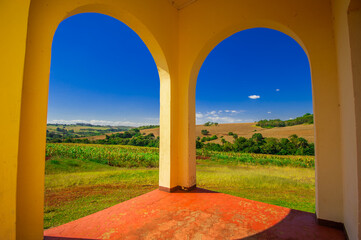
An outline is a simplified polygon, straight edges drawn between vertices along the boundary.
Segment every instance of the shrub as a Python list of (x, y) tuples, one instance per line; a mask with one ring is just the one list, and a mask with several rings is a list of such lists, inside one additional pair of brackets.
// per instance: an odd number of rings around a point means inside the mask
[(209, 133), (209, 131), (204, 129), (200, 131), (202, 132), (201, 133), (204, 135), (208, 135)]

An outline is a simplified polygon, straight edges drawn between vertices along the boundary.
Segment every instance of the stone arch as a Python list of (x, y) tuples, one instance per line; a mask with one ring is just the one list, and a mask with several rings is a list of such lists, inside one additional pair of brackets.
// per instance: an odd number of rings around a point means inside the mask
[(236, 25), (234, 26), (230, 26), (226, 28), (221, 32), (217, 34), (211, 39), (207, 42), (199, 52), (193, 64), (193, 67), (191, 71), (189, 87), (190, 97), (194, 91), (195, 94), (195, 91), (198, 74), (202, 65), (206, 58), (213, 49), (220, 43), (224, 40), (236, 33), (249, 29), (258, 28), (266, 28), (278, 31), (287, 35), (292, 38), (302, 47), (308, 58), (310, 65), (311, 65), (309, 54), (306, 47), (304, 43), (298, 35), (293, 31), (289, 28), (281, 24), (271, 21), (255, 20), (255, 24), (248, 24), (240, 26)]
[[(72, 16), (83, 13), (98, 13), (106, 15), (116, 19), (121, 22), (125, 24), (130, 28), (140, 37), (147, 47), (151, 53), (156, 63), (157, 67), (167, 72), (169, 71), (167, 61), (163, 51), (161, 47), (155, 37), (147, 27), (137, 18), (133, 15), (122, 9), (115, 10), (111, 5), (101, 4), (87, 4), (89, 5), (80, 6), (68, 13), (66, 15), (61, 21), (62, 21)], [(59, 22), (57, 26), (61, 23)]]
[[(191, 139), (195, 138), (195, 101), (196, 87), (198, 74), (202, 65), (206, 58), (213, 49), (220, 43), (227, 38), (236, 33), (245, 30), (255, 28), (266, 28), (278, 31), (283, 33), (294, 39), (303, 49), (306, 54), (308, 58), (309, 64), (311, 66), (310, 56), (304, 43), (301, 39), (296, 33), (286, 26), (273, 21), (255, 20), (253, 24), (239, 24), (226, 27), (220, 32), (216, 34), (204, 44), (202, 49), (199, 51), (197, 56), (193, 63), (189, 78), (188, 92), (189, 112), (189, 118), (191, 122), (189, 124), (189, 138)], [(190, 151), (192, 151), (191, 149), (195, 148), (195, 143), (192, 141), (190, 141)], [(313, 87), (312, 90), (312, 97), (313, 95)], [(189, 157), (193, 157), (192, 155)]]
[[(198, 53), (197, 57), (193, 63), (189, 78), (188, 95), (189, 109), (188, 107), (189, 119), (189, 139), (196, 139), (195, 132), (195, 101), (197, 80), (200, 69), (206, 58), (215, 47), (224, 40), (236, 33), (246, 30), (250, 29), (259, 28), (265, 28), (278, 31), (285, 34), (293, 39), (301, 46), (307, 57), (310, 68), (311, 70), (311, 60), (310, 55), (305, 44), (299, 36), (292, 30), (286, 26), (276, 22), (259, 20), (255, 20), (254, 24), (250, 24), (236, 25), (227, 27), (222, 31), (216, 34), (204, 44), (202, 49)], [(189, 150), (191, 154), (193, 149), (195, 149), (195, 141), (189, 141)], [(312, 95), (313, 109), (314, 107), (314, 97), (313, 80), (311, 76), (312, 88)], [(194, 154), (189, 156), (195, 159), (195, 151)], [(315, 116), (318, 114), (314, 112)], [(317, 172), (317, 165), (315, 170)], [(316, 123), (315, 126), (316, 129)], [(194, 172), (195, 175), (195, 169)]]

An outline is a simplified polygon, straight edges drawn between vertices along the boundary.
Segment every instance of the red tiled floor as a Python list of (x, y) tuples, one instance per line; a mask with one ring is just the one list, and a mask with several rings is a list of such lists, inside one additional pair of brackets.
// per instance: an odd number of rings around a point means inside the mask
[(45, 231), (45, 240), (88, 239), (218, 239), (329, 239), (345, 239), (342, 231), (317, 225), (314, 214), (298, 211), (232, 196), (225, 194), (213, 192), (198, 188), (190, 192), (184, 192), (168, 193), (157, 190), (151, 192), (96, 213), (66, 224)]

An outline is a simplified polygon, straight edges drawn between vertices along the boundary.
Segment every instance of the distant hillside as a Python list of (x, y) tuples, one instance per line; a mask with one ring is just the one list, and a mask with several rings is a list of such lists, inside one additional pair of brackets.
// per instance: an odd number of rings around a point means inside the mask
[[(291, 126), (283, 127), (277, 127), (269, 129), (256, 126), (255, 123), (231, 123), (227, 124), (218, 124), (218, 126), (211, 125), (213, 126), (196, 125), (196, 137), (205, 137), (200, 131), (205, 129), (209, 131), (209, 133), (207, 136), (217, 135), (218, 139), (210, 141), (216, 143), (221, 143), (221, 137), (223, 136), (224, 139), (231, 142), (233, 141), (233, 136), (228, 134), (231, 132), (241, 137), (251, 138), (254, 133), (261, 133), (265, 137), (284, 138), (288, 138), (290, 135), (295, 134), (299, 136), (304, 138), (310, 142), (314, 142), (314, 129), (313, 124), (308, 124)], [(146, 129), (140, 130), (141, 133), (147, 135), (153, 133), (155, 137), (159, 137), (159, 128), (153, 128), (151, 129)], [(99, 135), (101, 136), (87, 137), (90, 140), (94, 140), (105, 139), (107, 135)], [(106, 134), (111, 135), (112, 133)]]
[(284, 121), (279, 119), (272, 119), (266, 120), (268, 119), (262, 120), (260, 120), (256, 125), (261, 127), (263, 128), (267, 128), (282, 127), (299, 125), (304, 124), (313, 124), (313, 114), (307, 113), (301, 117), (297, 117), (297, 118)]
[(58, 139), (74, 138), (87, 137), (108, 134), (106, 133), (110, 133), (126, 131), (134, 127), (124, 126), (103, 126), (87, 124), (74, 124), (70, 125), (56, 124), (47, 124), (47, 131), (46, 135), (47, 137), (47, 141), (55, 141)]

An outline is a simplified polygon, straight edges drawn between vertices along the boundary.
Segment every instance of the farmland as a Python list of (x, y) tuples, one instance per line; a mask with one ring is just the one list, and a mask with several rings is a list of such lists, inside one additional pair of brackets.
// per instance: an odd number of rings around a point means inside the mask
[[(209, 135), (215, 135), (219, 138), (211, 142), (217, 143), (221, 143), (221, 136), (228, 141), (233, 141), (233, 137), (227, 134), (231, 131), (241, 137), (251, 138), (254, 133), (261, 133), (265, 137), (284, 138), (288, 138), (290, 135), (295, 134), (299, 136), (304, 138), (310, 142), (314, 142), (314, 124), (306, 124), (276, 128), (267, 129), (256, 126), (256, 123), (228, 123), (226, 124), (220, 124), (217, 126), (212, 126), (196, 125), (196, 137), (203, 137), (203, 134), (201, 134), (201, 130), (205, 129), (209, 131)], [(159, 135), (159, 128), (152, 129), (147, 129), (141, 130), (141, 133), (145, 133), (147, 135), (153, 133), (157, 138)], [(89, 140), (105, 139), (105, 135), (96, 136), (88, 137)]]
[[(45, 228), (56, 226), (82, 217), (158, 188), (158, 149), (143, 147), (82, 144), (47, 144), (46, 154), (45, 201), (44, 218)], [(211, 190), (222, 192), (246, 198), (310, 212), (314, 212), (314, 156), (281, 156), (238, 153), (225, 153), (197, 150), (197, 186)]]
[(88, 124), (76, 124), (72, 125), (52, 124), (48, 124), (47, 127), (47, 140), (50, 140), (56, 138), (74, 138), (83, 137), (96, 136), (105, 134), (110, 133), (124, 131), (131, 129), (131, 127), (125, 126), (116, 126), (118, 127), (110, 126), (99, 126)]
[(48, 144), (46, 150), (46, 157), (48, 158), (56, 156), (65, 157), (76, 159), (87, 159), (111, 166), (122, 167), (158, 167), (158, 162), (159, 158), (158, 149), (156, 148), (139, 147), (127, 146), (98, 145), (86, 144), (88, 145), (80, 144)]
[[(118, 167), (134, 168), (141, 167), (153, 168), (159, 166), (159, 152), (158, 148), (142, 147), (115, 145), (76, 144), (47, 144), (46, 151), (47, 160), (53, 157), (63, 157), (77, 159), (87, 160), (106, 165)], [(314, 156), (286, 156), (259, 154), (224, 152), (207, 151), (202, 149), (203, 150), (197, 150), (197, 155), (198, 163), (213, 163), (231, 165), (237, 165), (241, 164), (254, 165), (288, 166), (297, 167), (310, 168), (314, 167)]]

